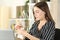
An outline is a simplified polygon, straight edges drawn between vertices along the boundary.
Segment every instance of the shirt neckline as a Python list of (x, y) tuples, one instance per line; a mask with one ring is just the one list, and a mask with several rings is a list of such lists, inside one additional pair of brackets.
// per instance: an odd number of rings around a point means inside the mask
[[(48, 22), (48, 20), (42, 27), (39, 31), (38, 27), (37, 28), (37, 30), (38, 32), (42, 30), (43, 28), (44, 27), (45, 27)], [(39, 25), (40, 22), (38, 20), (39, 23), (38, 22), (37, 27)]]

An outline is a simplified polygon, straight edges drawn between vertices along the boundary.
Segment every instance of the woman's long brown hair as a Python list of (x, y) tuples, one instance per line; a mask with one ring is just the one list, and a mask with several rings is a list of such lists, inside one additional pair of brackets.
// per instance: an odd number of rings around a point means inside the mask
[[(42, 2), (39, 2), (35, 4), (34, 6), (38, 7), (39, 8), (47, 14), (45, 14), (45, 17), (47, 21), (51, 21), (55, 23), (51, 15), (49, 10), (48, 4), (45, 2), (43, 0)], [(33, 15), (34, 15), (34, 11), (33, 11)], [(34, 10), (34, 9), (33, 10)], [(35, 18), (35, 17), (34, 18)]]

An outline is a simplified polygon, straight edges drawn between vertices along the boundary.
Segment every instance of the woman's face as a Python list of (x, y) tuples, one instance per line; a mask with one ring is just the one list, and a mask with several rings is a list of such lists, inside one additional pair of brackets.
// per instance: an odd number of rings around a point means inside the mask
[(41, 19), (45, 18), (45, 12), (43, 11), (39, 8), (35, 6), (34, 9), (34, 15), (37, 21), (38, 20), (43, 20)]

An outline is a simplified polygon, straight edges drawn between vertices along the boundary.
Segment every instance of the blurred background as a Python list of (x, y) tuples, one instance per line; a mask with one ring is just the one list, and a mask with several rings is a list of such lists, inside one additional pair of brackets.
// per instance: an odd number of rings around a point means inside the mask
[[(60, 0), (0, 0), (0, 30), (1, 32), (0, 33), (3, 35), (2, 37), (0, 37), (0, 38), (2, 38), (4, 35), (2, 33), (3, 33), (3, 31), (16, 31), (14, 30), (15, 24), (18, 24), (19, 23), (19, 24), (22, 24), (25, 30), (27, 30), (28, 33), (30, 28), (30, 29), (34, 21), (34, 17), (33, 16), (32, 10), (35, 3), (40, 2), (40, 1), (46, 1), (48, 4), (51, 14), (54, 20), (55, 20), (56, 25), (55, 25), (56, 28), (60, 29), (60, 8), (59, 8), (60, 7)], [(15, 38), (18, 38), (14, 40), (20, 40), (21, 37), (19, 36), (19, 37), (16, 37), (17, 36), (15, 32), (13, 32), (14, 35), (13, 36), (15, 36)], [(4, 32), (4, 34), (7, 32)], [(11, 39), (8, 39), (8, 40), (11, 40)], [(3, 39), (0, 39), (3, 40)], [(1, 32), (2, 32), (2, 33)], [(7, 34), (6, 34), (7, 35)], [(9, 34), (8, 34), (9, 35)], [(18, 39), (19, 38), (19, 39)]]

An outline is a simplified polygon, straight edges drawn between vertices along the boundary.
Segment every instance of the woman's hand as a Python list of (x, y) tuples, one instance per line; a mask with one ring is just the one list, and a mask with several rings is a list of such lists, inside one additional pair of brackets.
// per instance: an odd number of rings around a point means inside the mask
[(16, 33), (21, 34), (24, 36), (26, 35), (27, 31), (25, 31), (23, 27), (21, 26), (23, 25), (15, 25)]
[(17, 29), (16, 31), (17, 33), (23, 35), (24, 37), (27, 33), (28, 32), (23, 29)]

